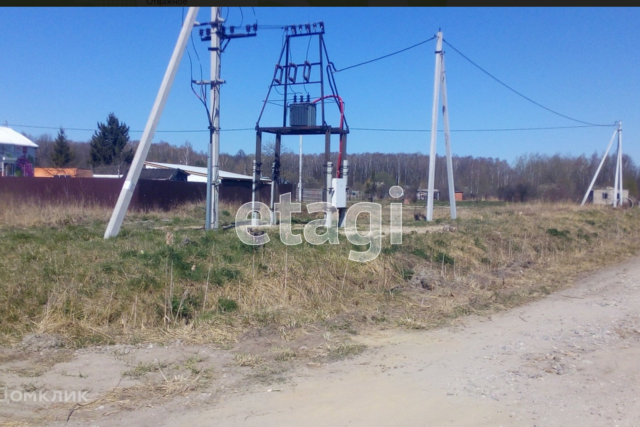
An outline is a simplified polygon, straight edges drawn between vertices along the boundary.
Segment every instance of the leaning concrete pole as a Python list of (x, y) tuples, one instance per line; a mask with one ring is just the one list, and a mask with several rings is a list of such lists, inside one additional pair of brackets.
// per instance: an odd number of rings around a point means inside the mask
[(429, 162), (428, 183), (428, 191), (427, 202), (426, 221), (433, 221), (433, 208), (435, 172), (437, 131), (438, 115), (439, 91), (441, 77), (442, 43), (443, 36), (441, 30), (437, 34), (437, 42), (435, 63), (434, 89), (432, 114), (431, 137), (431, 141)]
[(618, 130), (616, 129), (613, 134), (611, 139), (606, 149), (602, 159), (598, 167), (588, 188), (582, 201), (581, 206), (583, 206), (587, 200), (590, 193), (596, 181), (600, 171), (604, 163), (607, 158), (613, 142)]
[(193, 27), (199, 8), (190, 6), (168, 66), (139, 144), (116, 205), (104, 235), (105, 239), (117, 236), (120, 229), (138, 180), (158, 123), (167, 99), (188, 39)]

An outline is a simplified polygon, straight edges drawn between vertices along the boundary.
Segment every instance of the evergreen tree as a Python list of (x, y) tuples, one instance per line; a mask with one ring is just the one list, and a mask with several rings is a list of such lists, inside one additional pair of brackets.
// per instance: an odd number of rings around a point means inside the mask
[(98, 129), (93, 136), (90, 145), (90, 150), (91, 164), (94, 166), (118, 164), (124, 163), (129, 164), (132, 162), (134, 152), (130, 149), (125, 149), (129, 140), (129, 128), (124, 122), (120, 123), (114, 113), (110, 113), (106, 123), (98, 123)]
[(68, 166), (72, 163), (75, 158), (75, 155), (72, 149), (65, 132), (62, 127), (59, 131), (54, 143), (53, 151), (51, 153), (51, 160), (54, 166), (62, 168)]

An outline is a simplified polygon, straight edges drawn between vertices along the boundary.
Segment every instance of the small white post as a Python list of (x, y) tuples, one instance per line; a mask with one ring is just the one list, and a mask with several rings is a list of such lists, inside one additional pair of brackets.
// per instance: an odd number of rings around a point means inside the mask
[(442, 44), (442, 33), (440, 30), (437, 34), (437, 40), (435, 62), (434, 89), (432, 114), (431, 135), (431, 140), (428, 177), (428, 193), (427, 198), (426, 221), (433, 221), (433, 203), (435, 187), (436, 144), (437, 138), (438, 108), (439, 98), (439, 89), (441, 78)]
[(187, 42), (195, 21), (199, 7), (190, 7), (180, 33), (162, 82), (134, 157), (113, 212), (103, 238), (117, 237), (134, 191), (151, 144), (153, 137), (166, 102)]

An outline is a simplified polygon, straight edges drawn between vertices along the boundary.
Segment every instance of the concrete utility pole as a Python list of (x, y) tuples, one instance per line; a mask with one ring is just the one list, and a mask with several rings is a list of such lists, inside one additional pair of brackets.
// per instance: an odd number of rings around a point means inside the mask
[(207, 170), (207, 194), (205, 218), (205, 229), (210, 229), (217, 230), (219, 221), (219, 158), (220, 136), (219, 118), (220, 108), (220, 85), (224, 82), (220, 78), (221, 55), (219, 27), (223, 21), (220, 15), (220, 7), (211, 7), (211, 18), (213, 25), (211, 33), (211, 62), (210, 79), (211, 111), (210, 140)]
[(440, 30), (437, 34), (437, 40), (435, 64), (434, 87), (431, 133), (431, 141), (429, 163), (427, 204), (426, 213), (426, 221), (433, 221), (433, 205), (435, 186), (436, 145), (437, 139), (438, 109), (440, 91), (442, 94), (443, 107), (442, 106), (445, 135), (449, 194), (450, 202), (451, 218), (456, 220), (456, 209), (455, 192), (450, 144), (450, 135), (448, 111), (445, 70), (444, 65), (444, 52), (442, 51), (443, 35)]
[(618, 122), (618, 149), (617, 158), (616, 173), (614, 187), (614, 202), (613, 206), (616, 207), (618, 203), (622, 206), (623, 200), (623, 186), (622, 182), (623, 178), (622, 171), (622, 141), (621, 132), (622, 134), (621, 122)]
[(155, 101), (133, 160), (112, 215), (105, 232), (104, 238), (117, 237), (134, 191), (161, 115), (165, 105), (187, 42), (195, 22), (199, 7), (190, 7), (180, 33)]
[[(601, 161), (585, 194), (582, 201), (581, 206), (583, 206), (586, 202), (590, 193), (591, 192), (603, 165), (608, 156), (614, 140), (618, 135), (618, 152), (616, 162), (616, 169), (614, 181), (614, 197), (613, 206), (616, 207), (617, 194), (619, 190), (621, 199), (622, 197), (622, 173), (621, 169), (622, 163), (621, 161), (622, 157), (621, 134), (622, 131), (621, 122), (618, 122), (618, 127), (614, 132), (608, 145)], [(620, 180), (620, 184), (618, 183), (618, 179)]]

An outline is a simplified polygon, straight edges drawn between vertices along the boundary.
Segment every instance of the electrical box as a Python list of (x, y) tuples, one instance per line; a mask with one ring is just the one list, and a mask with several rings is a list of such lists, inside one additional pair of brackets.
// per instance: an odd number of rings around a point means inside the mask
[(345, 178), (332, 178), (332, 185), (331, 202), (334, 207), (339, 208), (347, 208), (347, 195), (346, 191), (347, 183)]
[(289, 122), (290, 126), (316, 126), (316, 104), (308, 102), (303, 102), (301, 103), (296, 103), (290, 104), (290, 113)]

